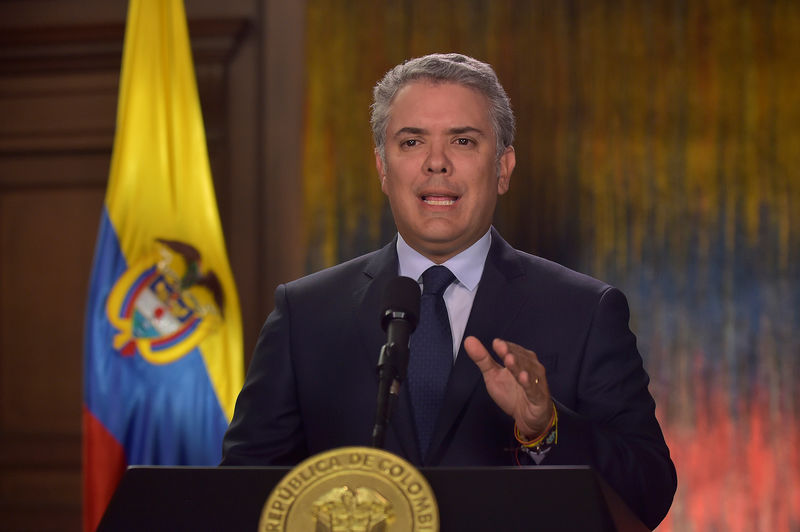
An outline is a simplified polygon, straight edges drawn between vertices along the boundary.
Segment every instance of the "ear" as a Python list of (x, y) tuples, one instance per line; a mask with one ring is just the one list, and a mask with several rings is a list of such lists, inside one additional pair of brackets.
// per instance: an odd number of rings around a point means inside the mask
[(510, 184), (510, 179), (516, 163), (515, 152), (513, 146), (508, 146), (500, 158), (498, 166), (499, 168), (497, 190), (499, 195), (505, 194), (509, 190)]
[(381, 157), (377, 148), (376, 147), (374, 151), (375, 159), (375, 163), (381, 185), (381, 189), (385, 192), (386, 170), (385, 170), (383, 161)]

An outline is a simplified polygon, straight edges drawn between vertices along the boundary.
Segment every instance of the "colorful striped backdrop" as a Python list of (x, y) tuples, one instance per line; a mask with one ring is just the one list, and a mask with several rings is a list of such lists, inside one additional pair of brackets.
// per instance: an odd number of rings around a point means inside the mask
[(377, 247), (393, 236), (394, 228), (374, 170), (368, 115), (372, 85), (390, 67), (408, 57), (434, 52), (459, 51), (493, 63), (512, 100), (518, 120), (517, 163), (510, 194), (502, 199), (495, 224), (514, 246), (555, 260), (621, 287), (631, 299), (632, 319), (680, 479), (674, 506), (659, 531), (800, 531), (800, 65), (800, 3), (791, 0), (603, 1), (506, 1), (472, 0), (429, 2), (308, 0), (306, 136), (303, 173), (307, 269), (312, 271)]

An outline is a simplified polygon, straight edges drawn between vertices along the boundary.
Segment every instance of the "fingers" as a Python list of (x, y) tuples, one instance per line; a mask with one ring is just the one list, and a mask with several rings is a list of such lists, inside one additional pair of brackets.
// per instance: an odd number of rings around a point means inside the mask
[(493, 360), (488, 351), (480, 341), (475, 336), (469, 336), (464, 341), (464, 348), (468, 355), (476, 364), (482, 373), (498, 369), (501, 367)]
[(494, 339), (492, 346), (495, 352), (525, 391), (530, 401), (537, 402), (550, 396), (547, 384), (545, 367), (539, 362), (535, 353), (511, 342), (500, 339)]
[[(492, 347), (500, 360), (502, 360), (505, 367), (524, 390), (526, 395), (530, 400), (535, 402), (549, 396), (544, 365), (540, 363), (534, 352), (526, 349), (514, 343), (500, 339), (494, 339)], [(484, 345), (475, 336), (469, 336), (464, 341), (464, 346), (468, 355), (476, 364), (483, 373), (503, 370), (503, 366), (499, 365), (492, 357)]]
[(539, 362), (535, 353), (511, 342), (496, 338), (492, 343), (492, 348), (504, 365), (498, 364), (485, 347), (477, 338), (471, 336), (464, 339), (464, 346), (468, 355), (479, 368), (483, 375), (488, 393), (502, 410), (513, 417), (523, 435), (538, 435), (546, 426), (552, 413), (552, 403), (543, 365)]

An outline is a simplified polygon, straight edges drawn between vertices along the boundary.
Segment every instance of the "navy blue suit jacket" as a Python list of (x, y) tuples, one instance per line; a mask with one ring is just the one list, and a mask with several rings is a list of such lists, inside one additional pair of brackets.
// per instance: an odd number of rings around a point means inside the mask
[[(655, 415), (655, 404), (647, 388), (649, 380), (628, 324), (629, 312), (626, 299), (617, 289), (546, 260), (513, 249), (492, 228), (492, 242), (464, 336), (474, 335), (489, 349), (493, 338), (503, 338), (535, 351), (545, 368), (550, 390), (559, 411), (558, 442), (547, 455), (542, 465), (591, 465), (612, 485), (642, 521), (653, 529), (666, 514), (676, 487), (676, 474)], [(380, 305), (385, 286), (399, 271), (394, 241), (382, 249), (278, 287), (275, 296), (275, 308), (264, 325), (224, 443), (222, 465), (293, 465), (313, 454), (340, 446), (370, 445), (377, 398), (376, 362), (385, 337), (380, 325)], [(386, 449), (419, 466), (506, 466), (514, 464), (513, 419), (501, 411), (487, 393), (480, 371), (461, 347), (450, 377), (428, 458), (423, 462), (416, 437), (407, 389), (402, 389), (386, 435)]]

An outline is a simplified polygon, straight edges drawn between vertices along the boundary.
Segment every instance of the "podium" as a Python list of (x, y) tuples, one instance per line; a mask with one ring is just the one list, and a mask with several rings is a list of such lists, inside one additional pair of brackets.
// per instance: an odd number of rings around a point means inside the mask
[[(540, 466), (535, 467), (483, 468), (419, 468), (431, 487), (438, 502), (441, 532), (543, 531), (548, 532), (638, 532), (648, 530), (632, 513), (614, 491), (588, 466)], [(106, 511), (98, 529), (102, 532), (137, 530), (159, 531), (208, 530), (256, 532), (263, 507), (272, 489), (291, 469), (284, 467), (169, 467), (135, 466), (128, 468)]]

